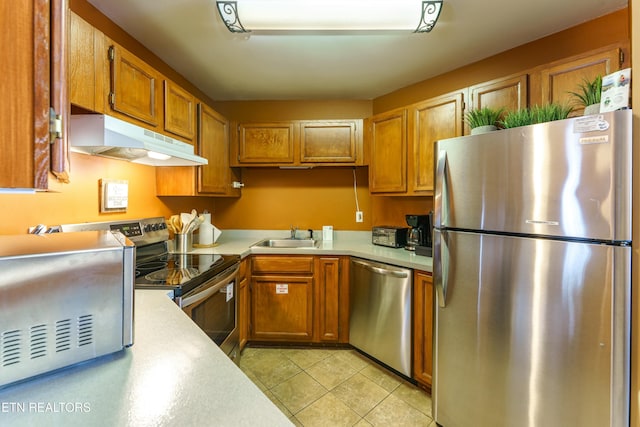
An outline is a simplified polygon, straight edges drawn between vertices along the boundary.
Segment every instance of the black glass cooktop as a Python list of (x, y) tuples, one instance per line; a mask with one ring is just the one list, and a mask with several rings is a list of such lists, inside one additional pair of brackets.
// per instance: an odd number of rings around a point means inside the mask
[(174, 289), (177, 295), (183, 294), (221, 273), (241, 260), (238, 255), (200, 254), (170, 254), (166, 253), (153, 258), (148, 258), (136, 264), (135, 288), (148, 289), (167, 288)]

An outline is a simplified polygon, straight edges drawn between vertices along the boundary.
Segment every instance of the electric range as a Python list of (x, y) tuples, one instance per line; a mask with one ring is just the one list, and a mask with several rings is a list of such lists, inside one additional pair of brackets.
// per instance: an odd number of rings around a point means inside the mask
[(240, 257), (236, 255), (204, 254), (190, 254), (174, 253), (170, 251), (171, 242), (165, 219), (161, 217), (154, 217), (134, 220), (99, 222), (61, 225), (62, 232), (96, 230), (105, 230), (118, 231), (131, 240), (136, 245), (136, 256), (135, 287), (139, 289), (166, 289), (171, 292), (175, 301), (179, 302), (182, 296), (190, 292), (202, 284), (221, 274), (240, 261)]

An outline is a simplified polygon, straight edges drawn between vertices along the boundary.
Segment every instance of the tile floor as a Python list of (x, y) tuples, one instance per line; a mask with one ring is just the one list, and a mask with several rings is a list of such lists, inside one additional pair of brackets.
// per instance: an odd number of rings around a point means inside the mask
[(308, 427), (325, 426), (384, 426), (437, 427), (431, 417), (431, 400), (428, 394), (400, 377), (381, 367), (352, 349), (296, 349), (247, 347), (243, 351), (239, 366), (246, 374), (289, 418), (295, 425)]

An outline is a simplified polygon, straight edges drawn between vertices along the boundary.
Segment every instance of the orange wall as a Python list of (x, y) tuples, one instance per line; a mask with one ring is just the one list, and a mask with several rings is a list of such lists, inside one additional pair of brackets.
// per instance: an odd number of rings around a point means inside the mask
[[(54, 178), (50, 178), (51, 191), (33, 194), (0, 194), (0, 205), (3, 219), (0, 223), (0, 234), (18, 234), (25, 233), (29, 227), (41, 223), (48, 225), (92, 221), (107, 221), (154, 216), (162, 216), (167, 218), (172, 214), (184, 211), (189, 211), (194, 208), (200, 212), (205, 209), (213, 210), (213, 203), (212, 199), (180, 197), (161, 199), (155, 196), (155, 167), (140, 165), (128, 162), (72, 153), (71, 158), (70, 184), (57, 184)], [(129, 185), (129, 205), (126, 213), (117, 213), (101, 214), (99, 210), (99, 179), (110, 179), (127, 180)]]
[(244, 169), (242, 197), (238, 199), (220, 199), (215, 201), (214, 222), (220, 228), (271, 229), (287, 229), (292, 225), (297, 226), (301, 229), (320, 229), (324, 225), (333, 225), (335, 230), (371, 230), (371, 200), (368, 190), (367, 168), (356, 168), (357, 194), (360, 208), (364, 213), (364, 223), (355, 223), (356, 201), (355, 203), (353, 168), (318, 168), (306, 170), (287, 170), (275, 168)]

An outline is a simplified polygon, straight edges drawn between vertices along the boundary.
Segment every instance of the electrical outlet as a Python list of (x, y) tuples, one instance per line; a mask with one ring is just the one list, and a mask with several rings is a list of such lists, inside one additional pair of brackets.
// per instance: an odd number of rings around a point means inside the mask
[(363, 222), (363, 212), (361, 211), (356, 211), (356, 222), (361, 223)]

